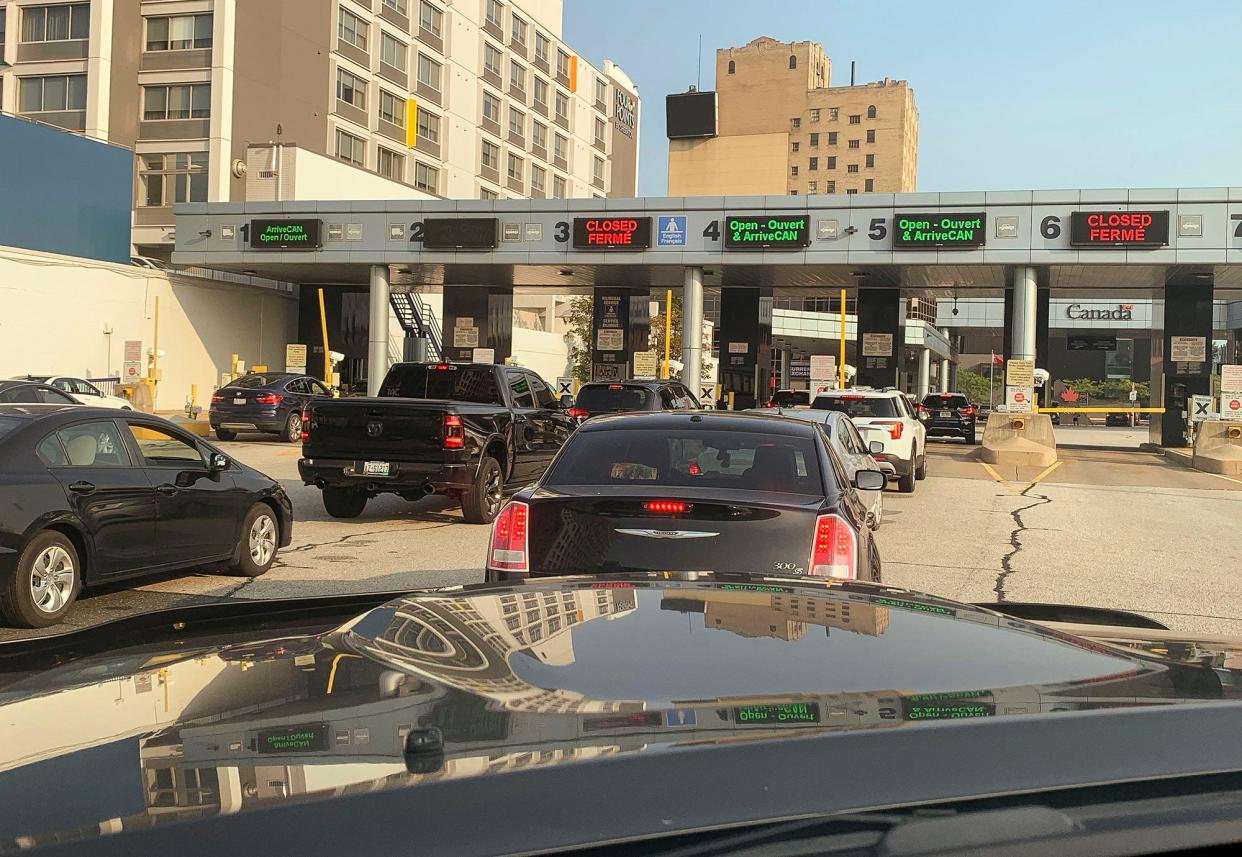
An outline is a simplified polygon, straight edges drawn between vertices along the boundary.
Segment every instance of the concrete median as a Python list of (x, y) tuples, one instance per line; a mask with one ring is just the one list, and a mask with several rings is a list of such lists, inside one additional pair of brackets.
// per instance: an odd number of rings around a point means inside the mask
[(1242, 476), (1242, 422), (1212, 420), (1199, 423), (1194, 442), (1192, 460), (1192, 466), (1205, 472), (1235, 477)]
[(981, 455), (983, 461), (992, 464), (1045, 467), (1056, 462), (1058, 458), (1051, 417), (1046, 414), (994, 413), (990, 414), (984, 432)]

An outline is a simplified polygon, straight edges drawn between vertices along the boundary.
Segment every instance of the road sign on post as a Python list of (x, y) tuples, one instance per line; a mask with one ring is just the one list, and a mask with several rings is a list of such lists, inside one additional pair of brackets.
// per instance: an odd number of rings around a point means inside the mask
[(1232, 421), (1242, 421), (1242, 392), (1227, 394), (1222, 393), (1220, 412), (1219, 416), (1221, 420)]
[(809, 362), (810, 386), (812, 393), (822, 387), (835, 388), (837, 377), (837, 365), (835, 355), (811, 355)]
[(1212, 396), (1208, 395), (1193, 395), (1191, 399), (1191, 408), (1190, 419), (1192, 423), (1209, 420), (1218, 419), (1218, 415), (1212, 411), (1212, 407), (1214, 400)]
[(1034, 403), (1034, 386), (1020, 386), (1006, 385), (1006, 394), (1007, 409), (1009, 412), (1026, 413), (1032, 412)]
[(1031, 359), (1010, 359), (1007, 364), (1006, 375), (1006, 387), (1032, 388), (1034, 384), (1035, 361)]
[(1236, 365), (1221, 365), (1221, 393), (1219, 419), (1230, 421), (1242, 421), (1242, 366)]

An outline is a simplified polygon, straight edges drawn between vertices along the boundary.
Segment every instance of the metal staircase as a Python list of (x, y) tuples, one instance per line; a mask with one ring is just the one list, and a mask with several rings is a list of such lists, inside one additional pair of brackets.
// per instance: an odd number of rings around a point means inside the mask
[(405, 331), (417, 337), (426, 339), (428, 343), (428, 359), (441, 360), (442, 356), (440, 327), (433, 313), (417, 294), (406, 292), (392, 292), (390, 296), (390, 304), (400, 324)]

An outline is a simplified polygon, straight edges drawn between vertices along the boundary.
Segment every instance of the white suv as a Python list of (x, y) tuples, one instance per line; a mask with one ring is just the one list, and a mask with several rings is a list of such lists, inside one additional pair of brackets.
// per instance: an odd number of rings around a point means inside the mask
[(881, 458), (893, 465), (900, 490), (905, 494), (915, 491), (916, 481), (926, 477), (926, 430), (903, 392), (895, 389), (852, 388), (843, 390), (829, 390), (817, 394), (811, 405), (812, 409), (833, 410), (847, 414), (857, 426), (879, 428), (889, 432)]

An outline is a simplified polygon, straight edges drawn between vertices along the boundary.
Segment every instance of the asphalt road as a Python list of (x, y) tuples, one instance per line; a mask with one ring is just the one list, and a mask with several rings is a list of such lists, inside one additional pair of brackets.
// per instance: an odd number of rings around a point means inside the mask
[[(1152, 452), (1063, 448), (1059, 465), (1045, 473), (1035, 468), (987, 468), (977, 460), (977, 449), (955, 441), (931, 441), (929, 475), (912, 496), (886, 490), (884, 523), (878, 534), (886, 583), (969, 601), (1056, 601), (1121, 608), (1148, 614), (1175, 628), (1242, 635), (1242, 579), (1235, 572), (1242, 549), (1242, 482), (1200, 473)], [(251, 580), (209, 570), (87, 591), (69, 615), (68, 626), (82, 626), (137, 612), (227, 598), (275, 598), (351, 592), (412, 589), (480, 580), (489, 528), (462, 524), (459, 510), (437, 497), (410, 504), (393, 496), (374, 499), (360, 518), (342, 522), (326, 516), (316, 489), (301, 486), (296, 472), (299, 449), (270, 440), (220, 444), (227, 452), (281, 480), (291, 494), (297, 518), (293, 542), (264, 577)], [(0, 640), (31, 634), (27, 631), (0, 630)]]

